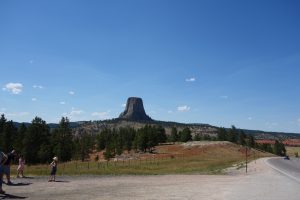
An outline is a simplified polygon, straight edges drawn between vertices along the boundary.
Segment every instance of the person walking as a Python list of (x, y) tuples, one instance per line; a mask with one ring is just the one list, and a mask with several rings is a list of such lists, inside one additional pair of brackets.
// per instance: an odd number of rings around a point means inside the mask
[(26, 177), (24, 175), (25, 161), (25, 160), (23, 156), (24, 155), (20, 155), (19, 160), (19, 164), (17, 170), (17, 178), (21, 177), (20, 176), (20, 174), (22, 178)]
[(52, 182), (53, 181), (55, 182), (57, 167), (58, 162), (58, 158), (56, 157), (54, 157), (52, 163), (50, 164), (51, 168), (50, 178), (49, 178), (48, 182)]
[(16, 154), (16, 151), (14, 149), (9, 153), (7, 155), (7, 160), (4, 162), (3, 167), (4, 174), (6, 175), (7, 183), (7, 185), (11, 185), (13, 184), (10, 179), (10, 172), (11, 162), (14, 158)]
[(5, 192), (2, 188), (3, 176), (4, 171), (3, 166), (4, 163), (6, 162), (7, 158), (6, 154), (1, 151), (0, 152), (0, 194), (5, 194)]

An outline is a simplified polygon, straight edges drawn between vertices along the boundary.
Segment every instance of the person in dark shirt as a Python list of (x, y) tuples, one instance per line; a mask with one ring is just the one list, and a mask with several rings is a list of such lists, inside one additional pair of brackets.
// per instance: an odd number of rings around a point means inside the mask
[(6, 163), (7, 157), (8, 156), (1, 151), (0, 152), (0, 194), (5, 194), (5, 192), (2, 188), (2, 183), (4, 170), (3, 165), (5, 161)]
[(4, 171), (3, 169), (5, 176), (6, 174), (7, 184), (7, 185), (11, 185), (13, 184), (10, 179), (10, 170), (11, 162), (14, 158), (16, 154), (16, 152), (17, 151), (13, 150), (11, 152), (7, 154), (7, 159), (5, 163), (4, 161), (3, 167)]
[(51, 168), (50, 178), (49, 178), (48, 182), (52, 182), (53, 180), (55, 183), (55, 178), (57, 169), (58, 159), (59, 158), (55, 157), (53, 158), (53, 162), (50, 164)]

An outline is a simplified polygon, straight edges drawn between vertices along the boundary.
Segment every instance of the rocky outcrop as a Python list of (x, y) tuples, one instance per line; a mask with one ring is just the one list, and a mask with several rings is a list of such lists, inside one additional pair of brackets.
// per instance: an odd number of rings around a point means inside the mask
[(142, 99), (137, 97), (131, 97), (129, 98), (128, 98), (126, 106), (125, 111), (120, 114), (119, 118), (123, 119), (141, 121), (152, 121), (152, 120), (145, 112)]

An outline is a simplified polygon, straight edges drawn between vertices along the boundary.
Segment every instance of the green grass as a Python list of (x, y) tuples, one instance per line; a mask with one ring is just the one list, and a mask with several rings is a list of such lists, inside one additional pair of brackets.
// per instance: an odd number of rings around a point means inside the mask
[[(172, 158), (171, 157), (165, 158), (155, 158), (140, 160), (113, 161), (107, 162), (85, 162), (75, 161), (63, 163), (59, 163), (58, 168), (58, 175), (86, 175), (90, 174), (97, 175), (153, 175), (176, 174), (222, 174), (222, 170), (224, 169), (245, 161), (245, 155), (239, 151), (239, 146), (235, 145), (232, 145), (227, 147), (209, 148), (204, 151), (199, 151), (200, 153), (178, 155)], [(50, 171), (50, 167), (47, 165), (33, 165), (25, 167), (25, 175), (35, 176), (36, 175), (40, 176), (49, 175)], [(249, 160), (252, 160), (256, 158), (268, 156), (265, 154), (252, 151)], [(12, 166), (12, 173), (13, 176), (17, 166)]]

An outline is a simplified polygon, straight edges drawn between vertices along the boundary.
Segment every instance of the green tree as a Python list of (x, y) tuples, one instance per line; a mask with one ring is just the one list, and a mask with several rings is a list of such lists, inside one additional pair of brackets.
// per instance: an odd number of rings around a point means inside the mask
[(29, 125), (25, 134), (24, 141), (24, 154), (27, 163), (39, 163), (43, 161), (46, 162), (46, 160), (50, 160), (51, 158), (50, 157), (46, 158), (46, 156), (50, 156), (51, 154), (50, 145), (49, 143), (50, 139), (50, 135), (49, 128), (45, 121), (38, 117), (36, 117), (31, 121), (33, 122)]
[(14, 148), (13, 145), (14, 141), (17, 136), (17, 129), (14, 125), (13, 121), (9, 121), (5, 123), (4, 128), (2, 134), (2, 138), (1, 138), (3, 142), (2, 144), (2, 148), (4, 152), (9, 152)]
[(4, 114), (2, 114), (0, 120), (0, 147), (3, 147), (4, 143), (3, 134), (7, 119), (6, 119)]
[(238, 135), (239, 139), (238, 137), (238, 143), (241, 145), (245, 145), (246, 143), (246, 137), (247, 137), (245, 133), (244, 134), (244, 130), (243, 132), (242, 129)]
[(76, 147), (74, 152), (75, 152), (74, 158), (79, 158), (82, 162), (86, 159), (89, 158), (89, 155), (92, 151), (94, 147), (94, 145), (95, 137), (91, 135), (86, 132), (83, 132), (79, 134), (74, 140), (75, 147)]
[(203, 139), (203, 140), (207, 141), (211, 141), (212, 139), (210, 135), (208, 134), (204, 134)]
[(179, 137), (181, 142), (185, 142), (193, 140), (192, 139), (192, 137), (191, 132), (189, 128), (184, 128), (183, 130), (179, 132)]
[(238, 132), (235, 126), (231, 126), (233, 127), (229, 130), (228, 137), (228, 141), (235, 143), (237, 143), (237, 138)]
[(275, 143), (273, 147), (273, 153), (277, 155), (282, 156), (286, 155), (286, 151), (285, 147), (283, 143), (278, 141), (279, 140), (275, 140)]
[(225, 128), (222, 127), (218, 129), (217, 138), (217, 140), (222, 141), (227, 141), (228, 140), (228, 136), (227, 132)]
[(106, 144), (105, 135), (104, 131), (100, 132), (99, 134), (97, 134), (96, 138), (97, 150), (100, 151), (105, 149)]
[(145, 128), (142, 128), (138, 130), (136, 136), (135, 141), (137, 149), (142, 150), (140, 151), (146, 152), (148, 145), (148, 140), (147, 133)]
[(156, 136), (157, 134), (158, 143), (165, 143), (167, 141), (167, 137), (165, 129), (160, 125), (161, 126), (155, 126), (154, 129)]
[(193, 140), (196, 141), (201, 141), (202, 139), (201, 135), (198, 133), (196, 134), (195, 135)]
[(179, 137), (178, 132), (176, 127), (172, 127), (171, 132), (170, 141), (174, 143), (178, 141), (179, 139)]
[(103, 152), (104, 158), (104, 159), (108, 161), (112, 158), (114, 157), (114, 152), (113, 154), (112, 148), (109, 144), (106, 148), (105, 152)]
[(136, 131), (132, 128), (128, 127), (126, 128), (120, 128), (119, 131), (121, 138), (122, 136), (123, 144), (123, 149), (126, 150), (130, 151), (132, 149), (133, 145), (133, 141), (135, 137)]
[(52, 135), (53, 149), (54, 154), (59, 157), (60, 160), (63, 161), (70, 161), (72, 157), (73, 149), (74, 145), (73, 142), (73, 138), (72, 131), (70, 127), (70, 123), (68, 118), (62, 117), (62, 118), (59, 124), (58, 128), (55, 129)]
[(255, 140), (253, 136), (251, 135), (248, 136), (247, 144), (248, 146), (253, 148), (254, 146), (255, 148)]
[(23, 122), (19, 127), (17, 132), (17, 136), (14, 142), (14, 146), (15, 148), (18, 152), (22, 152), (24, 147), (23, 142), (27, 129), (26, 125)]

